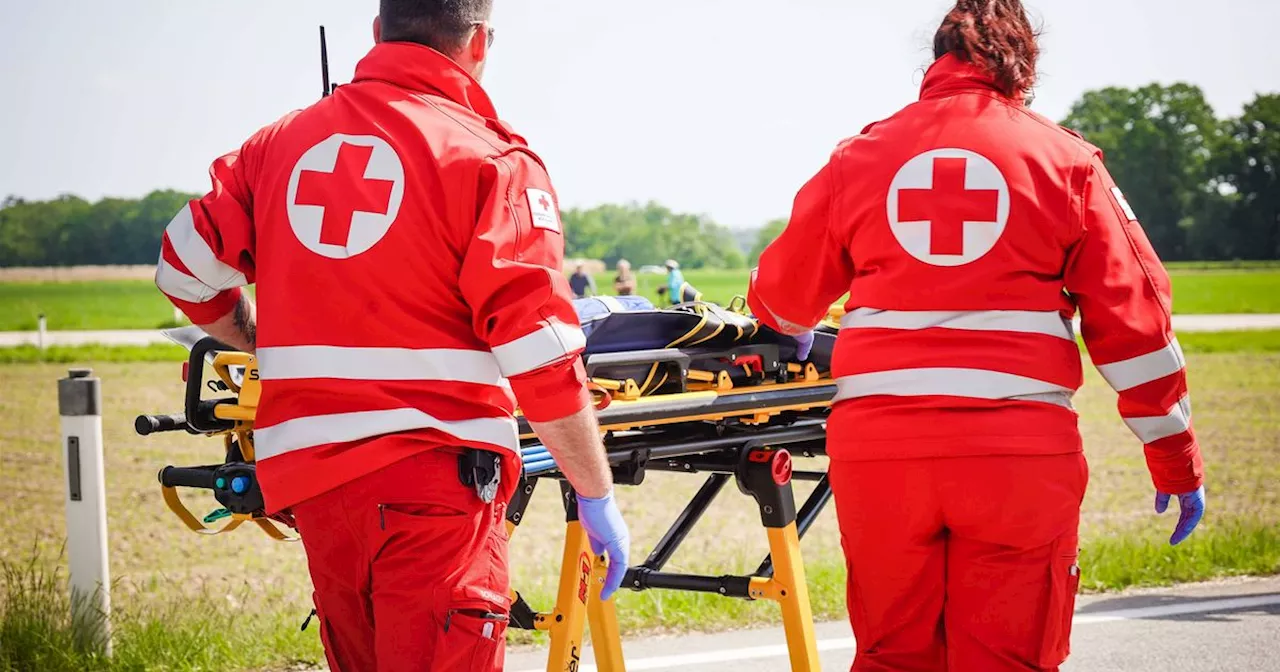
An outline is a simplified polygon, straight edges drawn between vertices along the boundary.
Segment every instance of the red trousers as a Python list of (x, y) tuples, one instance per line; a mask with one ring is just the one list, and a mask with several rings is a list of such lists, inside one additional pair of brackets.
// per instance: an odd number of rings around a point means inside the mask
[(1055, 671), (1066, 658), (1076, 591), (1079, 583), (1078, 534), (1080, 507), (1087, 483), (1087, 465), (1082, 453), (1059, 455), (964, 457), (886, 461), (831, 461), (830, 472), (848, 571), (848, 608), (857, 646), (853, 672), (952, 672)]
[(315, 590), (314, 598), (329, 667), (335, 672), (408, 672), (501, 671), (504, 660), (505, 633), (509, 609), (505, 504), (482, 502), (472, 488), (459, 483), (457, 449), (436, 449), (421, 453), (352, 481), (293, 507)]

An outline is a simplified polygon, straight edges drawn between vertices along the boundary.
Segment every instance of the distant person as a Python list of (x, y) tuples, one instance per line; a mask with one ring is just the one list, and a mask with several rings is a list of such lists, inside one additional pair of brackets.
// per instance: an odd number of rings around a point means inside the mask
[[(628, 534), (613, 498), (612, 481), (580, 357), (586, 341), (562, 274), (564, 239), (554, 189), (539, 157), (499, 117), (479, 81), (493, 42), (492, 0), (381, 0), (370, 52), (357, 64), (354, 79), (322, 100), (257, 132), (241, 148), (212, 163), (213, 190), (180, 210), (164, 234), (156, 284), (195, 323), (229, 346), (257, 354), (262, 382), (255, 427), (257, 470), (267, 514), (292, 509), (305, 550), (330, 671), (421, 670), (502, 671), (510, 602), (505, 510), (522, 469), (515, 403), (577, 492), (577, 512), (594, 554), (608, 554), (609, 572), (600, 592), (608, 600), (627, 570)], [(253, 300), (239, 288), (257, 282), (261, 323)]]
[(848, 608), (857, 646), (853, 672), (879, 670), (1021, 672), (1058, 670), (1068, 655), (1073, 608), (1079, 584), (1078, 527), (1089, 473), (1071, 397), (1084, 381), (1071, 318), (1079, 310), (1086, 348), (1103, 377), (1119, 394), (1118, 411), (1144, 446), (1158, 514), (1174, 502), (1181, 511), (1169, 543), (1178, 545), (1192, 533), (1205, 512), (1204, 466), (1192, 423), (1185, 362), (1172, 328), (1170, 280), (1134, 213), (1103, 164), (1102, 153), (1078, 135), (1029, 110), (1025, 102), (1037, 78), (1038, 37), (1020, 0), (959, 0), (933, 36), (933, 63), (923, 77), (919, 101), (839, 144), (826, 166), (799, 192), (787, 229), (763, 253), (748, 295), (752, 310), (768, 327), (790, 334), (805, 334), (825, 316), (831, 303), (848, 293), (832, 364), (837, 390), (828, 425), (829, 472), (848, 569)]
[(637, 285), (636, 277), (631, 269), (631, 265), (627, 259), (620, 259), (617, 263), (616, 268), (617, 274), (615, 278), (614, 285), (615, 293), (619, 296), (629, 296), (635, 293)]
[(680, 304), (685, 294), (684, 287), (686, 283), (682, 274), (679, 263), (673, 259), (669, 259), (664, 263), (667, 270), (667, 281), (665, 293), (659, 293), (665, 295), (672, 305)]
[(575, 298), (586, 298), (590, 296), (594, 296), (597, 292), (595, 283), (593, 277), (585, 271), (585, 264), (579, 263), (575, 266), (575, 271), (571, 276), (569, 280), (570, 288), (573, 293)]

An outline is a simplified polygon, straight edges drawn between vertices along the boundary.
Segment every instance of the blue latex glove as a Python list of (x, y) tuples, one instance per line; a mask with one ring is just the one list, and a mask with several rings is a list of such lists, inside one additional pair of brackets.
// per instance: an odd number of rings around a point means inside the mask
[[(1172, 545), (1177, 545), (1189, 537), (1203, 517), (1206, 506), (1204, 486), (1202, 486), (1194, 492), (1177, 495), (1180, 509), (1180, 516), (1174, 532), (1168, 542)], [(1166, 512), (1172, 495), (1157, 491), (1155, 499), (1155, 511), (1159, 514)]]
[(796, 355), (798, 361), (804, 361), (808, 359), (814, 344), (814, 331), (810, 330), (793, 337), (796, 341), (798, 346)]
[(617, 507), (612, 489), (603, 498), (595, 499), (581, 496), (577, 497), (579, 520), (588, 536), (592, 550), (597, 555), (607, 555), (609, 564), (601, 594), (601, 600), (608, 600), (622, 584), (625, 573), (629, 566), (629, 551), (630, 544), (629, 531)]

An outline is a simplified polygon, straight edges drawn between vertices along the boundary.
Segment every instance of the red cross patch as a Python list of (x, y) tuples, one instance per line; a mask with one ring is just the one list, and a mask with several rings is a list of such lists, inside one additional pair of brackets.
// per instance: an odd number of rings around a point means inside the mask
[(384, 140), (375, 136), (357, 136), (335, 134), (308, 149), (294, 166), (288, 187), (286, 209), (290, 225), (299, 242), (310, 251), (329, 258), (346, 259), (367, 251), (385, 236), (396, 219), (404, 194), (405, 182), (403, 165), (393, 148)]
[(959, 149), (937, 149), (920, 154), (906, 162), (899, 170), (892, 181), (887, 199), (887, 213), (891, 231), (904, 250), (920, 261), (934, 266), (959, 266), (973, 262), (988, 253), (1001, 237), (1008, 219), (1010, 200), (1008, 185), (1000, 170), (986, 157), (971, 151)]
[(530, 188), (525, 191), (531, 213), (533, 226), (558, 233), (562, 233), (562, 229), (557, 206), (551, 193), (540, 189)]

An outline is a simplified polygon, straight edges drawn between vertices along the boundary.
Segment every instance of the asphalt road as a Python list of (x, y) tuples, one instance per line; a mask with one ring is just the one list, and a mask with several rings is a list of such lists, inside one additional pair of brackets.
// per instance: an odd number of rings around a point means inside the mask
[[(1221, 315), (1174, 315), (1174, 331), (1191, 332), (1236, 331), (1254, 329), (1280, 329), (1280, 314), (1225, 314)], [(144, 345), (169, 342), (156, 330), (105, 330), (101, 331), (48, 331), (45, 336), (45, 345), (75, 345), (90, 344), (121, 345)], [(38, 343), (39, 334), (33, 331), (0, 332), (0, 347), (6, 347)]]
[[(1280, 670), (1280, 577), (1267, 579), (1241, 579), (1117, 595), (1085, 596), (1079, 600), (1073, 629), (1072, 654), (1063, 672), (1224, 672)], [(631, 640), (624, 644), (628, 672), (652, 670), (763, 672), (789, 669), (781, 628), (718, 634)], [(824, 670), (848, 670), (853, 659), (854, 644), (846, 622), (818, 624), (817, 634)], [(510, 651), (506, 669), (515, 672), (540, 672), (545, 669), (545, 652), (527, 649)], [(582, 660), (592, 661), (589, 647)], [(581, 672), (596, 670), (587, 664)]]

